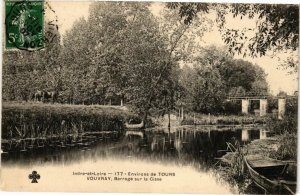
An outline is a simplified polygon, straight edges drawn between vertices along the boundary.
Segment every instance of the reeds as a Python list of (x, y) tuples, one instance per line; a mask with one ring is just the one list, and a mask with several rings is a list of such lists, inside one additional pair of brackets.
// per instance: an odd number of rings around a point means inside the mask
[(278, 144), (279, 146), (277, 150), (275, 151), (271, 151), (270, 153), (270, 157), (281, 160), (292, 160), (297, 161), (297, 134), (295, 133), (290, 133), (286, 132), (279, 136), (278, 137)]
[(50, 104), (27, 103), (25, 104), (17, 103), (3, 103), (2, 114), (2, 139), (6, 140), (13, 139), (35, 138), (59, 136), (76, 135), (86, 132), (117, 131), (122, 130), (125, 120), (129, 117), (136, 117), (131, 113), (123, 109), (111, 107), (105, 107), (93, 105), (94, 106), (74, 105)]

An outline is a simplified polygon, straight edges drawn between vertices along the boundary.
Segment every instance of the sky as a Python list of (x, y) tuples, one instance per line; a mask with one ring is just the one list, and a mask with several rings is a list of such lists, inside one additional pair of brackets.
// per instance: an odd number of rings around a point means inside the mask
[[(277, 57), (281, 57), (287, 54), (279, 54), (276, 58), (272, 58), (269, 56), (265, 56), (258, 58), (252, 58), (250, 57), (242, 58), (242, 56), (235, 56), (235, 58), (241, 58), (250, 62), (255, 63), (262, 67), (267, 74), (267, 81), (270, 87), (270, 92), (275, 95), (281, 90), (285, 91), (289, 94), (293, 94), (298, 89), (298, 85), (297, 74), (291, 75), (287, 74), (287, 70), (278, 69), (280, 63)], [(74, 1), (70, 2), (64, 1), (55, 1), (49, 2), (55, 12), (58, 19), (59, 32), (63, 35), (72, 28), (73, 23), (81, 17), (87, 18), (88, 14), (89, 6), (92, 3), (88, 1)], [(219, 46), (223, 46), (225, 45), (221, 38), (220, 34), (217, 30), (215, 25), (212, 30), (212, 31), (205, 33), (203, 39), (203, 46), (213, 44)], [(239, 28), (245, 27), (245, 23), (248, 27), (255, 27), (255, 22), (250, 20), (244, 20), (236, 19), (232, 22), (235, 28)], [(155, 3), (152, 7), (152, 11), (156, 16), (163, 7), (160, 3)]]

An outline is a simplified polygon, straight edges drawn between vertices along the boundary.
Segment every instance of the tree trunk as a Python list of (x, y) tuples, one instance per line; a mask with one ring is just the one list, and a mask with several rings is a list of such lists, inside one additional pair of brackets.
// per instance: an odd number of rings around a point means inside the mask
[(168, 128), (172, 127), (171, 126), (170, 121), (170, 112), (168, 110)]
[(147, 111), (144, 113), (143, 120), (144, 123), (142, 128), (146, 128), (145, 127), (147, 121), (147, 117), (148, 115)]
[(194, 114), (194, 118), (193, 116), (194, 120), (194, 126), (196, 124), (195, 113)]

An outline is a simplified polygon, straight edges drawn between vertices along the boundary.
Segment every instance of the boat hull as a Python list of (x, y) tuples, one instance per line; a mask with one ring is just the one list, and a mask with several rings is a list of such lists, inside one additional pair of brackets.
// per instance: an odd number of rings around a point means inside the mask
[(125, 128), (128, 129), (139, 129), (144, 128), (144, 122), (143, 121), (139, 124), (131, 124), (125, 123)]
[(245, 156), (244, 160), (247, 167), (250, 175), (256, 185), (268, 192), (273, 193), (278, 193), (283, 191), (284, 189), (282, 182), (280, 180), (281, 175), (284, 171), (286, 166), (282, 165), (277, 165), (266, 167), (253, 167), (252, 168), (251, 163)]

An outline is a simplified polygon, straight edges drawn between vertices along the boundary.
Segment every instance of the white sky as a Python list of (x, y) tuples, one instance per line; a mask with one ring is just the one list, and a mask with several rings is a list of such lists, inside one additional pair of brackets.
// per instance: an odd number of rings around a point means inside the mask
[[(247, 57), (242, 59), (244, 59), (257, 64), (263, 68), (268, 75), (267, 80), (270, 86), (270, 89), (273, 94), (277, 94), (279, 90), (283, 90), (291, 94), (296, 90), (298, 90), (298, 83), (296, 75), (288, 75), (286, 71), (277, 69), (280, 63), (276, 58), (272, 59), (271, 57), (265, 56), (260, 58), (255, 58)], [(63, 36), (66, 31), (70, 29), (75, 21), (81, 17), (88, 18), (88, 12), (89, 6), (91, 2), (87, 1), (75, 1), (71, 2), (63, 1), (60, 2), (54, 1), (50, 3), (50, 4), (55, 11), (58, 17), (58, 23), (60, 32)], [(222, 46), (224, 44), (218, 31), (214, 28), (213, 32), (208, 32), (204, 35), (203, 39), (207, 45), (214, 44), (218, 46)], [(234, 24), (235, 28), (239, 26), (244, 27), (247, 22), (247, 27), (255, 24), (251, 21), (239, 20), (235, 20)], [(157, 2), (155, 12), (162, 8)], [(243, 58), (241, 57), (235, 57), (238, 58)]]

